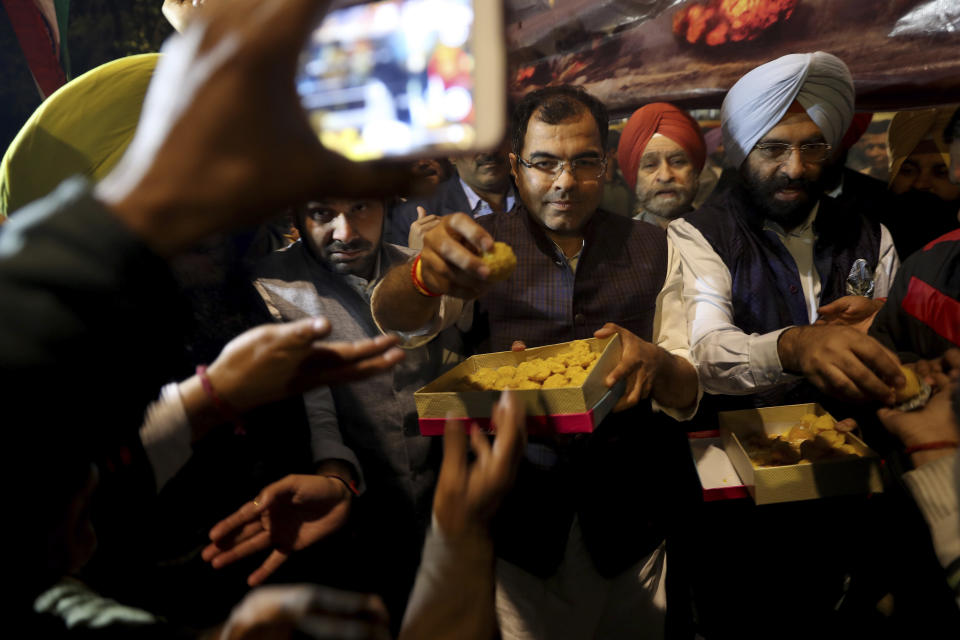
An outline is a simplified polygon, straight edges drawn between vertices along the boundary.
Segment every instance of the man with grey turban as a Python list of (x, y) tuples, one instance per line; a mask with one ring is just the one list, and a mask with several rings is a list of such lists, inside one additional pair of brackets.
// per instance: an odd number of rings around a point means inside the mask
[[(832, 54), (818, 53), (787, 55), (750, 71), (729, 90), (721, 109), (721, 125), (727, 156), (738, 172), (735, 183), (668, 227), (669, 247), (676, 265), (667, 282), (680, 281), (681, 294), (661, 298), (682, 305), (690, 347), (705, 392), (699, 409), (702, 421), (718, 410), (818, 401), (839, 419), (849, 416), (848, 410), (827, 395), (893, 404), (896, 389), (904, 384), (897, 356), (850, 324), (861, 323), (877, 311), (899, 264), (888, 231), (864, 217), (851, 198), (831, 197), (824, 188), (824, 170), (849, 127), (854, 111), (854, 84), (846, 65)], [(789, 511), (739, 511), (739, 518), (702, 523), (705, 530), (718, 531), (714, 548), (724, 548), (723, 558), (697, 559), (696, 605), (706, 618), (712, 617), (717, 637), (744, 637), (742, 619), (766, 634), (813, 638), (834, 627), (846, 586), (868, 583), (857, 568), (869, 565), (853, 552), (841, 555), (831, 537), (822, 535), (825, 521), (857, 540), (866, 539), (867, 506), (813, 501)], [(772, 576), (767, 563), (786, 552), (795, 570)], [(802, 543), (784, 547), (783, 531)], [(789, 618), (790, 629), (770, 627)]]
[(721, 122), (727, 156), (739, 172), (738, 184), (669, 226), (668, 235), (680, 275), (692, 354), (698, 363), (703, 389), (714, 396), (703, 401), (720, 409), (818, 400), (821, 392), (856, 400), (868, 398), (891, 402), (900, 375), (897, 358), (850, 326), (809, 326), (818, 323), (853, 324), (871, 316), (880, 305), (872, 299), (885, 296), (899, 262), (889, 234), (881, 225), (868, 221), (843, 198), (823, 197), (822, 172), (849, 127), (853, 115), (854, 87), (846, 64), (829, 53), (790, 54), (751, 70), (730, 89), (722, 105)]

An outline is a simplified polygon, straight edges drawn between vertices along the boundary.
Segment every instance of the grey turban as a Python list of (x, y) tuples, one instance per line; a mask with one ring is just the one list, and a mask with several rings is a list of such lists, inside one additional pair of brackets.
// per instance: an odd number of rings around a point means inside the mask
[(725, 153), (734, 166), (739, 167), (759, 140), (771, 130), (784, 116), (795, 99), (819, 128), (827, 142), (837, 149), (853, 117), (855, 95), (852, 77), (845, 63), (835, 56), (824, 52), (811, 53), (787, 55), (755, 68), (740, 78), (728, 92), (722, 104), (721, 117)]

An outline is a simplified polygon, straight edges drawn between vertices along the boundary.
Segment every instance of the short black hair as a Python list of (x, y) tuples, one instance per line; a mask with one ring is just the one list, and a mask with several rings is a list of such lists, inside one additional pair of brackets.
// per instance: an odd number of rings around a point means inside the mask
[(890, 120), (888, 119), (875, 119), (870, 122), (865, 133), (870, 134), (885, 134), (889, 128)]
[(559, 124), (574, 118), (587, 111), (593, 116), (598, 128), (602, 149), (607, 148), (609, 118), (607, 109), (602, 102), (581, 88), (570, 85), (558, 85), (539, 89), (525, 95), (517, 105), (513, 115), (513, 123), (512, 150), (515, 155), (520, 156), (529, 121), (535, 115), (541, 121), (547, 124)]
[(960, 108), (954, 111), (954, 112), (944, 130), (943, 138), (945, 143), (949, 145), (953, 143), (956, 140), (960, 139)]

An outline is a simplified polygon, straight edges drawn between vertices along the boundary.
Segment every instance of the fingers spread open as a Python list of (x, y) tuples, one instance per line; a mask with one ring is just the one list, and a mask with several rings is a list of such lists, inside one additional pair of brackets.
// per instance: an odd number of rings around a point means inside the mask
[(287, 340), (292, 344), (307, 346), (313, 342), (325, 338), (330, 332), (332, 328), (328, 319), (322, 316), (306, 318), (293, 322), (272, 326), (277, 328), (281, 338)]
[(244, 541), (229, 549), (224, 550), (212, 559), (211, 564), (215, 569), (219, 569), (240, 559), (269, 548), (271, 544), (270, 532), (264, 530), (252, 537)]
[(267, 558), (258, 569), (251, 573), (247, 580), (248, 585), (252, 587), (260, 585), (288, 559), (289, 555), (282, 551), (275, 549)]
[(209, 532), (209, 538), (215, 542), (231, 536), (235, 531), (238, 532), (250, 522), (259, 522), (260, 508), (252, 501), (246, 503), (239, 509), (235, 512), (215, 525)]

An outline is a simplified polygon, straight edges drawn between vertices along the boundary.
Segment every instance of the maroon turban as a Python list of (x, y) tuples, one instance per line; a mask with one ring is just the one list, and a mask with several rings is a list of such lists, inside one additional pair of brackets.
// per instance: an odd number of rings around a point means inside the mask
[(841, 151), (847, 151), (855, 145), (866, 131), (872, 120), (873, 114), (869, 113), (859, 112), (853, 116), (851, 123), (840, 144)]
[(668, 103), (651, 103), (635, 111), (625, 126), (620, 139), (618, 149), (618, 159), (621, 170), (631, 190), (635, 189), (638, 167), (645, 148), (654, 134), (659, 133), (672, 140), (685, 150), (698, 173), (703, 169), (706, 155), (704, 138), (697, 122), (686, 112)]

